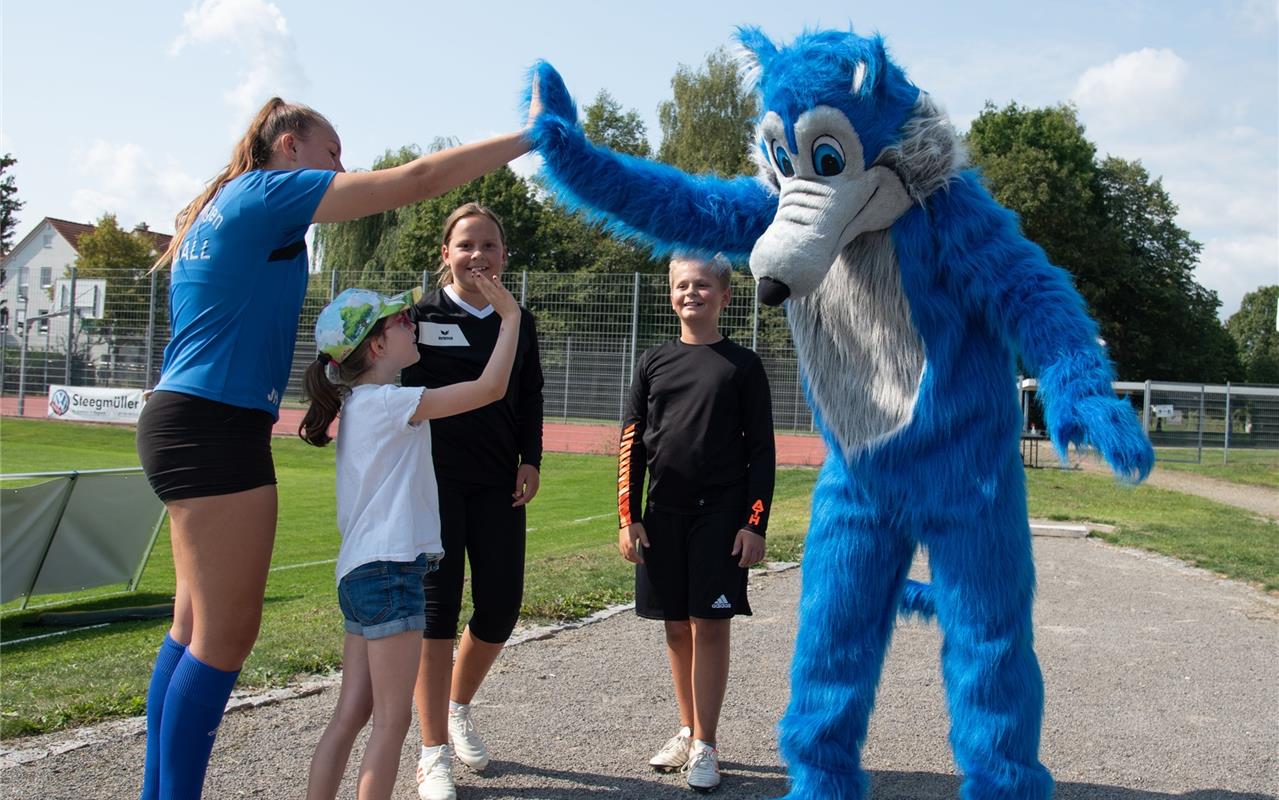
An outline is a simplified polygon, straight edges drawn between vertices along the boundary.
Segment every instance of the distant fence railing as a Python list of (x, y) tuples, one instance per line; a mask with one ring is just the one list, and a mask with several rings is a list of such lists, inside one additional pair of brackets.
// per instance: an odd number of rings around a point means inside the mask
[[(670, 305), (667, 278), (661, 274), (574, 274), (512, 271), (506, 277), (507, 286), (537, 317), (544, 378), (545, 415), (549, 419), (618, 422), (637, 358), (644, 349), (678, 335), (678, 323)], [(0, 387), (7, 398), (22, 392), (29, 403), (43, 404), (49, 384), (150, 388), (158, 378), (169, 329), (167, 300), (159, 287), (153, 293), (135, 292), (133, 304), (119, 302), (107, 277), (105, 312), (99, 319), (77, 318), (69, 328), (76, 332), (70, 344), (57, 326), (9, 325), (0, 332)], [(1142, 382), (1116, 383), (1117, 390), (1131, 397), (1157, 447), (1201, 452), (1203, 447), (1279, 447), (1279, 388)], [(814, 420), (804, 398), (797, 360), (782, 309), (759, 305), (750, 276), (736, 272), (732, 277), (733, 299), (721, 316), (722, 328), (735, 341), (758, 351), (770, 380), (775, 425), (779, 431), (811, 432)], [(286, 407), (301, 405), (302, 373), (315, 354), (314, 323), (319, 310), (334, 294), (354, 284), (389, 293), (409, 288), (385, 278), (382, 286), (352, 270), (313, 275), (300, 320)], [(29, 330), (25, 359), (21, 357), (23, 327)], [(133, 285), (138, 285), (138, 275), (122, 274)], [(419, 279), (425, 284), (431, 278), (425, 270)]]
[[(1203, 384), (1148, 381), (1142, 382), (1121, 381), (1113, 384), (1117, 395), (1128, 398), (1141, 418), (1146, 430), (1162, 461), (1179, 461), (1202, 462), (1205, 449), (1221, 450), (1225, 461), (1231, 449), (1279, 449), (1279, 387), (1232, 384)], [(1042, 414), (1035, 399), (1037, 381), (1028, 378), (1021, 383), (1024, 429), (1043, 429)]]

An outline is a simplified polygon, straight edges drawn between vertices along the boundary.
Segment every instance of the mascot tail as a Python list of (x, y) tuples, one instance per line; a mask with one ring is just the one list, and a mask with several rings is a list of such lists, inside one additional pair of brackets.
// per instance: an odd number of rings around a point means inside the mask
[(922, 620), (930, 620), (935, 616), (936, 610), (932, 587), (930, 584), (908, 580), (904, 589), (899, 608), (899, 613), (904, 617), (916, 617)]

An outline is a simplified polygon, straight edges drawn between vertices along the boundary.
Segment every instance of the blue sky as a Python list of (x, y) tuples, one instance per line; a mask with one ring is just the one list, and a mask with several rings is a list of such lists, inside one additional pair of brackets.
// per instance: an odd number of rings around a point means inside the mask
[(448, 135), (467, 141), (514, 128), (523, 71), (537, 57), (554, 63), (582, 105), (606, 87), (623, 106), (640, 111), (655, 144), (661, 135), (655, 112), (679, 64), (699, 65), (716, 46), (729, 44), (735, 24), (757, 24), (776, 39), (789, 39), (805, 27), (854, 27), (860, 32), (879, 31), (913, 80), (942, 103), (962, 131), (988, 101), (1039, 106), (1072, 100), (1100, 152), (1143, 161), (1181, 208), (1179, 223), (1205, 246), (1196, 278), (1221, 296), (1223, 318), (1236, 310), (1244, 293), (1279, 280), (1279, 14), (1275, 0), (1082, 2), (857, 3), (828, 0), (709, 2), (427, 2), (295, 0), (201, 0), (191, 3), (138, 0), (108, 3), (5, 0), (0, 11), (0, 148), (19, 158), (20, 237), (45, 215), (90, 222), (109, 210), (128, 226), (144, 220), (157, 230), (172, 231), (172, 215), (219, 169), (253, 111), (273, 92), (308, 103), (329, 116), (342, 136), (347, 168), (366, 167), (384, 150)]

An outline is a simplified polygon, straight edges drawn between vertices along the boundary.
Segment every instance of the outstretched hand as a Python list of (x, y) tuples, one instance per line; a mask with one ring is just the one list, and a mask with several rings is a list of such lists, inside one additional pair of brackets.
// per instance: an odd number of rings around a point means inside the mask
[(1080, 398), (1070, 406), (1068, 413), (1061, 415), (1049, 414), (1048, 425), (1049, 433), (1057, 450), (1064, 455), (1069, 444), (1095, 448), (1119, 478), (1127, 482), (1136, 483), (1146, 478), (1154, 464), (1154, 452), (1140, 420), (1130, 404), (1116, 397), (1093, 396)]
[(577, 112), (572, 99), (559, 73), (547, 61), (537, 61), (530, 70), (529, 109), (527, 123), (530, 127), (535, 123), (538, 116), (545, 114), (562, 118), (571, 124), (576, 124)]

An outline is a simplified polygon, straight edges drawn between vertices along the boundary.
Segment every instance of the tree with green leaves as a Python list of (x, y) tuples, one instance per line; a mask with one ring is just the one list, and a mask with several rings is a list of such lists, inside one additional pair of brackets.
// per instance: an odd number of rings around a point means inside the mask
[(692, 173), (714, 172), (729, 177), (741, 174), (753, 174), (756, 168), (748, 153), (759, 103), (741, 78), (734, 61), (723, 47), (709, 54), (703, 67), (696, 71), (682, 64), (671, 81), (673, 99), (660, 104), (658, 111), (663, 136), (658, 152), (658, 159)]
[(1177, 207), (1158, 178), (1152, 179), (1140, 162), (1110, 157), (1100, 161), (1073, 107), (1066, 105), (1031, 110), (1012, 103), (1002, 109), (988, 103), (968, 132), (967, 143), (974, 162), (981, 167), (997, 201), (1017, 212), (1025, 235), (1043, 248), (1052, 262), (1070, 271), (1096, 320), (1120, 377), (1223, 382), (1239, 372), (1234, 345), (1216, 317), (1219, 299), (1192, 278), (1202, 246), (1175, 222)]
[(1258, 288), (1244, 296), (1240, 309), (1227, 320), (1226, 328), (1237, 345), (1243, 367), (1243, 380), (1249, 383), (1279, 384), (1279, 285), (1271, 285)]
[[(116, 346), (131, 338), (140, 344), (147, 331), (152, 275), (151, 268), (158, 254), (152, 237), (143, 232), (144, 228), (128, 232), (120, 227), (115, 216), (107, 213), (99, 219), (93, 232), (82, 235), (77, 242), (77, 257), (75, 263), (78, 280), (105, 279), (104, 314), (101, 320), (78, 319), (76, 326), (77, 340), (82, 333), (86, 339), (97, 338)], [(157, 308), (162, 308), (168, 295), (169, 270), (155, 270)], [(156, 313), (156, 341), (164, 341), (168, 335), (166, 314)], [(77, 342), (71, 342), (70, 349), (77, 350)]]
[[(542, 208), (526, 181), (505, 166), (443, 195), (359, 220), (321, 225), (317, 232), (317, 262), (321, 270), (313, 291), (327, 295), (333, 271), (338, 273), (338, 287), (357, 286), (384, 291), (397, 291), (420, 284), (424, 272), (433, 273), (438, 265), (443, 221), (459, 204), (474, 201), (489, 207), (502, 218), (513, 269), (529, 268), (540, 259), (537, 237)], [(384, 169), (410, 162), (422, 154), (415, 145), (387, 151), (374, 165), (374, 169)], [(456, 139), (436, 139), (427, 150), (433, 153), (459, 144)]]
[(645, 124), (636, 110), (623, 111), (621, 104), (606, 90), (601, 89), (593, 102), (584, 109), (583, 131), (589, 140), (618, 152), (641, 157), (650, 157), (651, 151)]
[(0, 157), (0, 256), (6, 255), (14, 243), (17, 221), (17, 213), (25, 204), (17, 198), (17, 187), (11, 169), (18, 162), (9, 152)]

